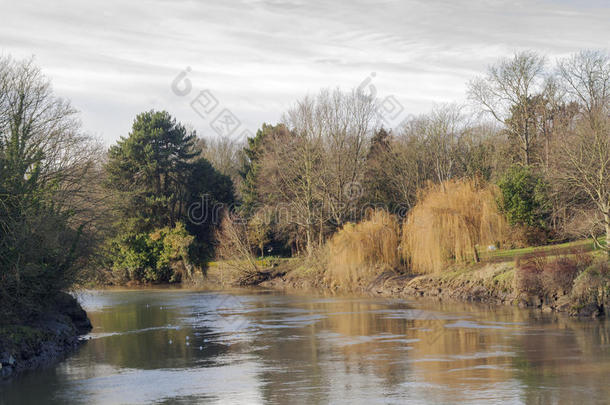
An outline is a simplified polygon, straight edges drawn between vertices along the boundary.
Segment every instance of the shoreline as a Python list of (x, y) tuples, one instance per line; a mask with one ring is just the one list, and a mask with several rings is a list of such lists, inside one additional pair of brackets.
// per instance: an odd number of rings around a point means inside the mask
[[(381, 273), (375, 278), (360, 282), (357, 286), (349, 288), (327, 281), (317, 273), (304, 271), (298, 266), (288, 264), (267, 270), (254, 282), (247, 285), (287, 291), (312, 291), (394, 298), (413, 298), (424, 297), (442, 301), (453, 301), (512, 306), (535, 309), (548, 313), (554, 312), (561, 313), (574, 317), (595, 318), (605, 315), (605, 304), (599, 305), (593, 303), (581, 304), (577, 302), (568, 294), (555, 294), (551, 297), (530, 295), (517, 291), (514, 280), (516, 269), (512, 262), (503, 262), (451, 268), (441, 273), (422, 275), (407, 275), (388, 270)], [(236, 287), (234, 277), (219, 274), (222, 270), (209, 271), (204, 279), (206, 284), (210, 283), (221, 288)]]
[(59, 293), (55, 300), (55, 304), (46, 312), (30, 323), (7, 325), (0, 327), (0, 381), (8, 380), (15, 377), (24, 372), (55, 363), (82, 344), (81, 336), (89, 332), (92, 327), (86, 313), (75, 298), (66, 293)]

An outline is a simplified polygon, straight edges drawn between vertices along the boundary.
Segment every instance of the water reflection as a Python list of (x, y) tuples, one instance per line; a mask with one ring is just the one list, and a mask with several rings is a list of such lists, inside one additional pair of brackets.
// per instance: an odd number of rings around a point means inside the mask
[(607, 376), (610, 369), (610, 327), (607, 321), (580, 321), (504, 307), (345, 297), (312, 297), (265, 292), (239, 291), (230, 294), (179, 290), (95, 292), (81, 296), (94, 326), (90, 340), (75, 354), (56, 366), (31, 373), (1, 387), (0, 404), (31, 403), (395, 403), (465, 402), (570, 403), (586, 398), (587, 403), (604, 403), (610, 392)]

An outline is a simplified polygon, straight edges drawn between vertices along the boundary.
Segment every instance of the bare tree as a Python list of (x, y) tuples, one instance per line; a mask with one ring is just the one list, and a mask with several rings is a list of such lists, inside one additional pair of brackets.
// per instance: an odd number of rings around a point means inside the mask
[(259, 266), (257, 265), (255, 257), (252, 251), (252, 245), (249, 239), (245, 221), (235, 214), (226, 211), (222, 213), (222, 218), (220, 226), (216, 232), (216, 238), (218, 245), (216, 252), (218, 258), (225, 260), (227, 265), (238, 272), (241, 277), (247, 277), (259, 272)]
[(602, 117), (607, 114), (610, 107), (610, 56), (605, 52), (589, 50), (584, 50), (566, 59), (559, 61), (558, 66), (558, 73), (568, 94), (572, 96), (573, 100), (577, 102), (583, 106), (584, 112), (590, 120)]
[(427, 146), (426, 150), (429, 154), (429, 159), (433, 167), (436, 182), (441, 183), (453, 178), (455, 175), (460, 173), (459, 161), (460, 157), (460, 148), (462, 145), (462, 139), (468, 131), (468, 126), (462, 113), (460, 106), (453, 104), (437, 106), (429, 115), (424, 130), (424, 135)]
[(574, 105), (579, 108), (572, 121), (572, 126), (568, 128), (561, 140), (561, 148), (556, 159), (559, 179), (564, 190), (571, 190), (569, 201), (574, 211), (587, 211), (587, 215), (581, 216), (581, 229), (585, 224), (586, 232), (594, 238), (598, 247), (603, 247), (597, 237), (601, 232), (606, 234), (605, 248), (610, 253), (608, 241), (610, 237), (610, 67), (610, 56), (603, 52), (586, 50), (560, 61), (558, 65), (558, 75), (565, 91)]
[[(95, 186), (99, 183), (101, 151), (100, 145), (82, 133), (76, 110), (66, 101), (54, 95), (49, 82), (31, 60), (18, 61), (8, 57), (0, 57), (0, 274), (3, 280), (0, 289), (1, 306), (8, 311), (15, 310), (14, 301), (26, 296), (36, 303), (42, 303), (60, 289), (72, 284), (89, 251), (85, 242), (92, 239), (95, 229), (99, 230), (100, 202), (104, 197)], [(26, 315), (32, 308), (18, 308)]]
[(376, 109), (373, 99), (357, 91), (347, 92), (322, 90), (316, 97), (305, 97), (286, 113), (283, 120), (287, 130), (276, 134), (266, 141), (259, 179), (264, 195), (265, 203), (274, 205), (283, 211), (281, 221), (295, 227), (303, 233), (308, 252), (311, 253), (315, 243), (322, 243), (325, 235), (344, 223), (357, 207), (354, 203), (360, 196), (351, 187), (359, 188), (363, 177), (368, 141), (375, 125)]
[(201, 155), (210, 162), (215, 169), (221, 173), (230, 177), (234, 184), (236, 190), (239, 190), (239, 182), (241, 181), (240, 170), (240, 165), (243, 159), (242, 152), (244, 146), (242, 142), (234, 140), (228, 137), (216, 137), (210, 138), (199, 139), (198, 146), (201, 150)]
[(279, 216), (281, 225), (291, 225), (304, 234), (308, 253), (312, 253), (317, 224), (327, 221), (322, 210), (323, 202), (320, 186), (320, 181), (322, 177), (323, 143), (321, 128), (317, 126), (314, 119), (315, 103), (311, 98), (305, 98), (292, 109), (285, 120), (290, 123), (291, 129), (274, 133), (272, 138), (268, 139), (264, 147), (261, 169), (257, 180), (261, 187), (264, 202), (280, 211)]
[(469, 85), (469, 98), (483, 107), (484, 111), (490, 114), (497, 120), (505, 124), (510, 118), (514, 119), (511, 125), (507, 125), (507, 129), (515, 139), (518, 139), (523, 157), (523, 163), (529, 165), (532, 160), (532, 149), (537, 133), (535, 115), (536, 107), (535, 96), (542, 92), (546, 59), (533, 51), (524, 51), (514, 55), (512, 59), (503, 59), (496, 65), (490, 67), (486, 77), (473, 80)]
[[(567, 190), (571, 190), (573, 198), (584, 195), (586, 203), (581, 205), (581, 209), (591, 209), (587, 221), (589, 225), (587, 231), (594, 239), (597, 246), (607, 250), (610, 255), (610, 191), (610, 120), (607, 116), (597, 118), (592, 121), (588, 119), (582, 119), (578, 122), (575, 132), (563, 139), (562, 150), (562, 155), (558, 163), (558, 177), (568, 186)], [(597, 237), (602, 231), (606, 236), (606, 242), (605, 246), (601, 244)]]

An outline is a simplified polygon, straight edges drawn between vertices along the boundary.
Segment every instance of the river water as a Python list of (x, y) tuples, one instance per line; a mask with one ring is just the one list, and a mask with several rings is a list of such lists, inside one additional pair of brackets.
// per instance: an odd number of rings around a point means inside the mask
[(472, 403), (608, 403), (610, 396), (610, 322), (595, 320), (580, 321), (564, 317), (508, 307), (353, 297), (306, 296), (258, 290), (219, 292), (169, 290), (94, 291), (79, 296), (94, 326), (85, 344), (58, 364), (30, 372), (0, 386), (0, 404), (130, 404), (253, 403), (301, 404)]

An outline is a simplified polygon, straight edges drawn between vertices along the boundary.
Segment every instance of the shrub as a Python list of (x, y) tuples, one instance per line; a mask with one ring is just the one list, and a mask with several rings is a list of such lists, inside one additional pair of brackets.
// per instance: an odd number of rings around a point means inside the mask
[(383, 210), (375, 210), (370, 213), (368, 218), (358, 224), (348, 223), (333, 236), (328, 243), (329, 249), (329, 256), (328, 273), (332, 281), (346, 285), (354, 285), (377, 274), (381, 269), (394, 269), (398, 267), (400, 259), (398, 250), (399, 242), (399, 227), (396, 217)]
[(571, 252), (567, 254), (560, 255), (558, 252), (550, 252), (543, 252), (527, 255), (517, 259), (517, 270), (515, 280), (517, 290), (524, 293), (541, 297), (545, 296), (550, 297), (554, 295), (566, 295), (571, 292), (575, 279), (592, 263), (592, 256), (581, 252)]
[(253, 252), (253, 247), (248, 234), (248, 228), (244, 219), (234, 214), (224, 212), (220, 226), (216, 232), (216, 238), (217, 244), (216, 255), (219, 260), (225, 261), (225, 265), (238, 273), (240, 277), (245, 278), (252, 276), (260, 271), (259, 267), (256, 262), (256, 258)]
[(544, 288), (542, 280), (542, 275), (547, 265), (546, 255), (542, 254), (532, 254), (517, 259), (515, 278), (515, 284), (517, 291), (525, 293), (529, 295), (540, 296), (544, 295)]
[(544, 271), (542, 277), (542, 282), (545, 293), (549, 295), (556, 294), (560, 294), (564, 295), (570, 293), (572, 289), (573, 283), (579, 274), (591, 264), (592, 259), (590, 255), (581, 254), (576, 254), (556, 257), (554, 260), (548, 261), (544, 267)]
[(572, 298), (581, 306), (593, 304), (601, 308), (608, 305), (608, 301), (610, 296), (610, 264), (606, 258), (598, 258), (589, 265), (576, 279), (571, 294)]
[(478, 261), (476, 245), (482, 244), (486, 245), (504, 242), (508, 233), (508, 226), (503, 216), (499, 213), (497, 205), (498, 189), (492, 185), (483, 186), (474, 180), (454, 180), (439, 184), (431, 185), (420, 192), (419, 201), (409, 214), (403, 226), (402, 241), (403, 255), (409, 262), (413, 271), (420, 273), (439, 272), (452, 261), (459, 262)]
[(145, 282), (178, 282), (185, 276), (192, 276), (192, 267), (189, 260), (189, 250), (195, 238), (187, 232), (183, 224), (179, 223), (173, 228), (167, 227), (156, 230), (149, 234), (145, 233), (131, 233), (119, 235), (111, 241), (111, 250), (113, 254), (113, 272), (120, 278), (128, 281)]
[(520, 227), (528, 244), (532, 245), (546, 242), (548, 238), (548, 224), (551, 210), (549, 205), (548, 188), (542, 177), (536, 174), (527, 166), (513, 166), (501, 179), (498, 184), (501, 191), (499, 202), (501, 210), (506, 216), (511, 225)]

